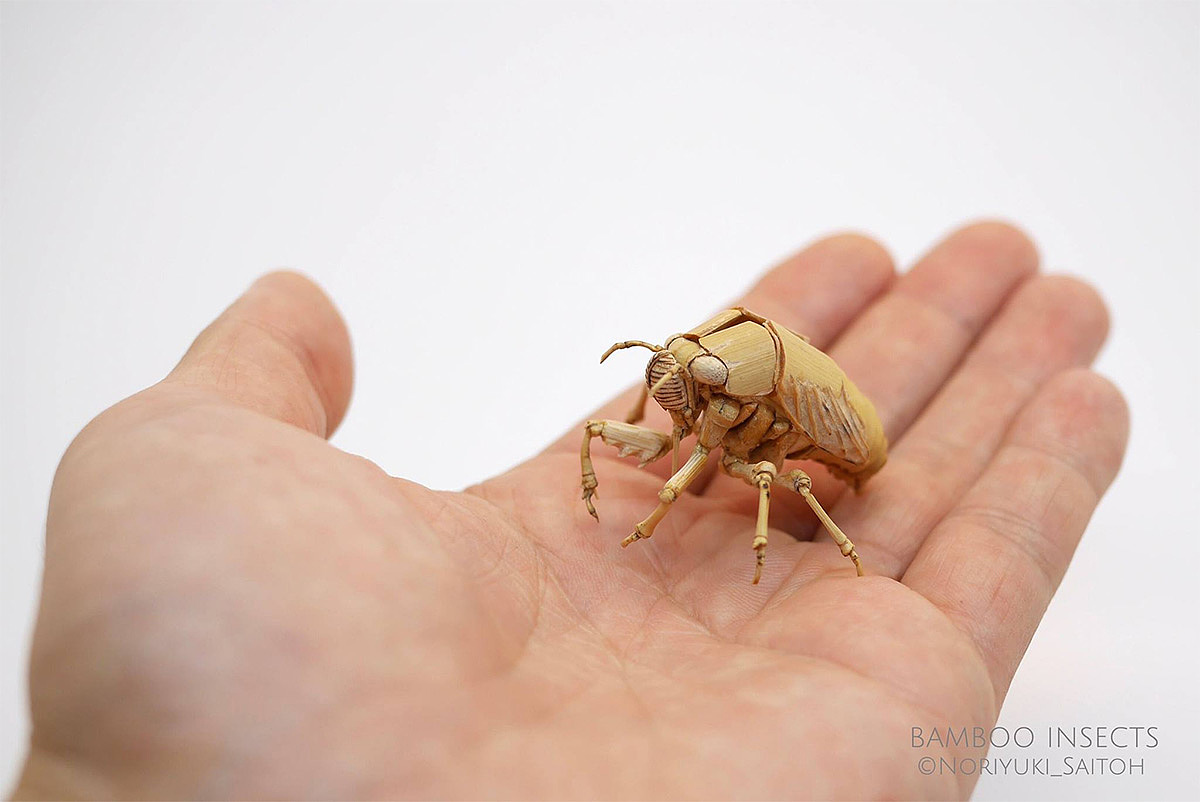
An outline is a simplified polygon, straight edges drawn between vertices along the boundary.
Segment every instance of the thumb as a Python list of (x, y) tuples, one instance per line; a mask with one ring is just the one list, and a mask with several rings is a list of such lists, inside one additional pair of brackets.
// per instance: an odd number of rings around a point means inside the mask
[(229, 401), (327, 438), (342, 420), (348, 405), (353, 381), (353, 365), (349, 335), (341, 316), (323, 291), (309, 279), (295, 272), (281, 271), (264, 275), (200, 334), (164, 383), (210, 387)]

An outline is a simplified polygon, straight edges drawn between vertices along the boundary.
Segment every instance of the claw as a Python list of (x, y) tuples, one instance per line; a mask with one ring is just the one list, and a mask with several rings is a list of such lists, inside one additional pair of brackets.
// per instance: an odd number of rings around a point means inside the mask
[(757, 537), (753, 545), (756, 555), (756, 564), (752, 584), (758, 584), (760, 580), (765, 562), (765, 552), (767, 543), (764, 541), (760, 542)]
[(585, 482), (583, 486), (582, 498), (590, 515), (598, 522), (599, 520), (598, 514), (592, 501), (593, 497), (598, 497), (597, 489), (595, 485), (590, 486)]

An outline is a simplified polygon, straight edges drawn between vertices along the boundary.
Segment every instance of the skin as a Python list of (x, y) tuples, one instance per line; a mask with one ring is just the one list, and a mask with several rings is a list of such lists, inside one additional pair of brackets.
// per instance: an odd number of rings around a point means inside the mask
[[(811, 464), (816, 494), (855, 543), (869, 574), (860, 580), (797, 497), (776, 490), (764, 580), (752, 587), (755, 493), (739, 481), (709, 472), (678, 502), (652, 539), (623, 550), (617, 544), (652, 507), (670, 459), (642, 470), (597, 443), (599, 526), (579, 501), (578, 427), (539, 456), (463, 493), (433, 492), (326, 443), (348, 405), (353, 371), (346, 328), (320, 289), (293, 273), (266, 275), (201, 334), (169, 378), (102, 413), (74, 440), (56, 474), (48, 517), (44, 585), (31, 662), (32, 745), (16, 797), (550, 797), (629, 798), (966, 797), (976, 778), (919, 773), (919, 756), (978, 757), (970, 748), (912, 749), (911, 728), (992, 726), (1020, 659), (1125, 448), (1128, 412), (1117, 389), (1087, 368), (1106, 336), (1107, 315), (1096, 292), (1072, 278), (1038, 277), (1036, 251), (1024, 234), (990, 221), (955, 231), (898, 279), (885, 249), (860, 235), (821, 239), (768, 274), (740, 302), (813, 338), (876, 403), (891, 443), (890, 463), (856, 496)], [(588, 417), (623, 417), (632, 394)]]

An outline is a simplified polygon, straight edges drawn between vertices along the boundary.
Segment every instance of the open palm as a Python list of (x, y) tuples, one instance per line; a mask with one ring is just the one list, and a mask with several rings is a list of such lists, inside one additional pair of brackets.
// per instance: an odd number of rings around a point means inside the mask
[[(349, 402), (351, 367), (346, 330), (324, 296), (300, 276), (276, 273), (262, 280), (202, 334), (169, 378), (104, 413), (81, 433), (59, 466), (48, 516), (45, 582), (30, 671), (34, 738), (17, 795), (353, 797), (956, 797), (968, 794), (974, 778), (918, 772), (911, 729), (991, 726), (1017, 664), (1125, 447), (1127, 413), (1116, 389), (1086, 369), (1107, 333), (1104, 306), (1089, 288), (1071, 279), (1034, 277), (1037, 256), (1025, 236), (1002, 224), (982, 223), (952, 234), (899, 280), (881, 247), (853, 234), (823, 239), (769, 273), (741, 303), (813, 338), (876, 403), (892, 446), (890, 464), (855, 496), (813, 465), (814, 492), (856, 545), (869, 575), (859, 579), (798, 498), (774, 493), (771, 538), (762, 584), (751, 585), (756, 492), (727, 476), (707, 474), (675, 506), (651, 539), (622, 550), (617, 544), (654, 505), (668, 465), (640, 469), (597, 446), (599, 526), (579, 501), (579, 429), (524, 465), (461, 493), (431, 492), (325, 443)], [(684, 330), (711, 312), (698, 309), (696, 319), (657, 324)], [(601, 411), (620, 418), (632, 395)]]

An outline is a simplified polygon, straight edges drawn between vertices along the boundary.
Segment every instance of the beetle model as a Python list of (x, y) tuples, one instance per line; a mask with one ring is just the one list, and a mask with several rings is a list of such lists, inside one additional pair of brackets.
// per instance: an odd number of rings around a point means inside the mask
[[(780, 473), (785, 459), (812, 459), (827, 465), (833, 474), (856, 489), (885, 465), (887, 450), (886, 437), (873, 405), (830, 358), (798, 334), (747, 309), (736, 306), (685, 333), (674, 335), (662, 347), (641, 341), (616, 342), (601, 358), (601, 363), (616, 350), (639, 346), (653, 351), (638, 402), (625, 421), (588, 420), (581, 449), (582, 496), (590, 514), (599, 520), (592, 500), (598, 484), (590, 454), (591, 439), (598, 436), (623, 456), (636, 455), (643, 466), (678, 450), (680, 439), (693, 433), (699, 437), (690, 457), (661, 488), (658, 505), (622, 542), (622, 547), (651, 536), (671, 505), (700, 474), (713, 449), (722, 447), (721, 469), (759, 489), (758, 517), (752, 546), (757, 556), (752, 583), (759, 583), (765, 559), (770, 488), (773, 482), (801, 494), (861, 577), (863, 567), (851, 541), (837, 527), (811, 493), (811, 478), (801, 470)], [(635, 424), (643, 418), (646, 401), (651, 396), (674, 420), (671, 435)]]

